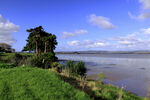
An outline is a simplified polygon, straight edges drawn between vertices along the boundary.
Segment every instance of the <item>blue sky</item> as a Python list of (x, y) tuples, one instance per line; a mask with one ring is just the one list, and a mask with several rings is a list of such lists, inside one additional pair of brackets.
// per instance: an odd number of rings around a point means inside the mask
[(58, 45), (56, 50), (59, 51), (94, 50), (150, 50), (150, 0), (0, 0), (0, 42), (5, 42), (10, 44), (18, 51), (22, 50), (22, 48), (26, 45), (26, 41), (28, 34), (26, 31), (27, 29), (36, 27), (42, 25), (44, 29), (48, 32), (55, 34), (57, 37)]

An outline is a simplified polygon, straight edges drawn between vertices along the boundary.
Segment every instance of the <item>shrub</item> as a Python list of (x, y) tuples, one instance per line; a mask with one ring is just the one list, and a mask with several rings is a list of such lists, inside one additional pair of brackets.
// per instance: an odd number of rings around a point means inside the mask
[(11, 63), (15, 64), (16, 65), (21, 65), (23, 61), (23, 57), (24, 58), (21, 54), (17, 53), (15, 53), (11, 58)]
[(54, 53), (44, 53), (38, 56), (35, 56), (31, 57), (26, 60), (26, 65), (37, 67), (44, 68), (51, 68), (51, 64), (56, 61), (57, 61), (58, 58), (56, 57)]
[(62, 70), (62, 66), (63, 68), (62, 64), (58, 63), (59, 62), (56, 62), (52, 63), (52, 68), (56, 69), (56, 71), (60, 73)]
[(42, 61), (42, 63), (43, 63), (45, 68), (50, 68), (51, 66), (50, 65), (54, 62), (58, 60), (58, 59), (55, 55), (55, 53), (47, 52), (48, 53), (43, 53), (43, 54), (39, 56)]
[(73, 73), (74, 71), (74, 65), (73, 61), (70, 60), (66, 62), (66, 64), (65, 68), (68, 72), (69, 70), (69, 73)]
[(44, 66), (44, 65), (41, 60), (40, 57), (35, 56), (31, 56), (33, 57), (29, 57), (25, 62), (25, 65), (36, 67), (40, 67), (40, 68)]
[(81, 61), (75, 64), (74, 65), (73, 61), (69, 60), (71, 61), (67, 61), (66, 65), (66, 69), (70, 72), (69, 73), (78, 75), (83, 76), (85, 76), (85, 74), (87, 70), (84, 63)]
[(5, 54), (1, 54), (0, 58), (1, 62), (6, 63), (14, 64), (14, 65), (18, 66), (23, 65), (25, 61), (25, 60), (30, 56), (19, 53), (3, 53)]
[(84, 63), (81, 61), (77, 63), (74, 65), (74, 71), (77, 75), (84, 76), (85, 76), (85, 74), (87, 70)]

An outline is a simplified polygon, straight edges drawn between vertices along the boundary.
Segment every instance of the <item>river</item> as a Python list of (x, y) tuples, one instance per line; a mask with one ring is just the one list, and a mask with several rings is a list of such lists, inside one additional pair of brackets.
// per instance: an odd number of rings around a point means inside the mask
[(57, 54), (57, 57), (62, 60), (68, 60), (81, 61), (85, 62), (85, 66), (86, 65), (88, 70), (87, 72), (87, 76), (94, 79), (97, 79), (97, 75), (99, 72), (103, 72), (106, 77), (107, 78), (102, 81), (106, 84), (112, 84), (121, 87), (123, 86), (127, 92), (128, 91), (129, 91), (136, 94), (140, 96), (146, 96), (150, 97), (150, 54)]

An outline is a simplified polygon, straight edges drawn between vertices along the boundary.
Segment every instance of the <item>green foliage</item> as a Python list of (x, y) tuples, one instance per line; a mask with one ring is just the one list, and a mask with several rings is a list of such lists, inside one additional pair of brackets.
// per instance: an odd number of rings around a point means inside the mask
[(0, 68), (5, 68), (5, 69), (17, 67), (13, 64), (0, 63)]
[[(110, 85), (96, 84), (99, 85), (100, 89), (95, 91), (95, 95), (96, 93), (98, 97), (102, 97), (103, 99), (110, 100), (118, 100), (120, 96), (120, 94), (121, 94), (121, 100), (147, 100), (147, 99), (137, 96), (134, 94), (130, 92), (127, 92), (117, 87)], [(123, 92), (121, 93), (119, 92)]]
[(73, 73), (74, 73), (74, 65), (73, 61), (69, 60), (66, 62), (65, 70), (66, 68), (66, 71), (70, 73), (70, 74)]
[(82, 92), (76, 89), (69, 84), (61, 80), (60, 79), (57, 75), (50, 71), (37, 68), (25, 67), (17, 67), (19, 68), (5, 69), (0, 69), (0, 80), (1, 78), (0, 85), (0, 100), (90, 100), (89, 96)]
[(11, 57), (11, 62), (16, 65), (21, 65), (21, 64), (23, 60), (23, 56), (21, 54), (17, 53), (15, 53), (14, 56)]
[(59, 74), (62, 70), (63, 65), (57, 62), (53, 62), (55, 63), (52, 63), (52, 68), (55, 68), (58, 73), (59, 71)]
[(23, 65), (25, 60), (30, 56), (28, 55), (27, 55), (19, 53), (3, 53), (5, 54), (1, 54), (0, 58), (1, 62), (6, 63), (14, 64), (14, 65), (18, 66), (19, 65)]
[(41, 27), (43, 26), (41, 26), (34, 28), (32, 30), (32, 28), (26, 31), (30, 33), (29, 34), (27, 41), (26, 39), (27, 43), (25, 47), (24, 47), (23, 51), (35, 51), (37, 56), (38, 55), (39, 55), (45, 52), (45, 53), (48, 52), (53, 52), (53, 51), (56, 47), (57, 43), (56, 38), (56, 36), (50, 33), (45, 32), (43, 28)]
[(26, 61), (26, 65), (31, 66), (43, 68), (51, 68), (51, 64), (56, 61), (57, 61), (58, 58), (56, 57), (54, 53), (48, 52), (50, 53), (44, 53), (38, 56), (33, 56), (27, 59)]
[(87, 70), (84, 63), (81, 61), (77, 63), (74, 65), (74, 71), (77, 75), (84, 76), (85, 76), (85, 74)]
[(8, 53), (15, 52), (15, 49), (11, 48), (11, 45), (10, 45), (6, 43), (0, 43), (0, 52), (4, 52)]
[(1, 47), (0, 48), (0, 52), (5, 52), (5, 49)]
[(32, 54), (28, 54), (18, 53), (5, 53), (1, 54), (0, 58), (1, 62), (6, 63), (14, 64), (18, 66), (19, 64), (19, 66), (24, 64), (24, 63), (27, 58), (32, 56)]
[(42, 59), (38, 56), (34, 56), (27, 58), (25, 62), (25, 65), (35, 67), (43, 68), (44, 64), (42, 63)]
[(81, 62), (76, 63), (72, 63), (74, 62), (70, 60), (68, 62), (67, 60), (66, 67), (66, 68), (70, 73), (82, 76), (85, 76), (85, 74), (87, 70), (84, 63), (80, 61)]

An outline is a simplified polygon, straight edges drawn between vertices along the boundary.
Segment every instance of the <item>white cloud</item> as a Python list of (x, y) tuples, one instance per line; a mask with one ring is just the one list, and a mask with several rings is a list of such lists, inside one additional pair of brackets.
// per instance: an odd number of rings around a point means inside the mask
[(73, 41), (66, 43), (70, 46), (74, 46), (78, 48), (95, 48), (108, 46), (108, 44), (104, 42), (100, 41), (95, 41), (86, 40), (82, 41)]
[(145, 13), (141, 13), (138, 17), (138, 18), (143, 20), (146, 19), (150, 19), (150, 12), (143, 12)]
[(131, 19), (135, 19), (140, 20), (150, 19), (150, 12), (144, 12), (137, 16), (134, 15), (130, 12), (128, 12), (128, 14)]
[[(141, 49), (145, 50), (143, 49), (147, 50), (145, 49), (150, 49), (150, 39), (144, 35), (144, 33), (139, 33), (135, 32), (137, 33), (130, 34), (126, 36), (122, 37), (116, 37), (109, 39), (110, 41), (108, 42), (116, 42), (115, 45), (116, 47), (120, 49), (121, 48), (125, 48), (127, 50), (132, 49), (136, 50)], [(142, 31), (143, 32), (143, 28)]]
[(95, 41), (90, 40), (78, 41), (73, 41), (67, 42), (67, 45), (66, 45), (69, 49), (76, 50), (87, 50), (92, 49), (99, 50), (103, 49), (106, 50), (104, 49), (111, 50), (150, 50), (150, 37), (149, 39), (150, 33), (150, 28), (142, 28), (144, 29), (140, 29), (138, 32), (134, 32), (134, 33), (123, 36), (120, 36), (107, 39)]
[(138, 1), (142, 4), (141, 9), (142, 7), (141, 11), (142, 10), (140, 14), (136, 16), (137, 15), (134, 15), (130, 12), (128, 12), (129, 17), (132, 19), (141, 20), (150, 19), (150, 0), (140, 0)]
[(128, 12), (129, 17), (132, 19), (138, 19), (137, 16), (134, 15), (130, 12)]
[(140, 3), (142, 3), (142, 8), (145, 9), (149, 9), (150, 7), (150, 0), (139, 0)]
[(80, 42), (75, 40), (75, 41), (68, 42), (68, 45), (71, 46), (77, 46), (81, 43)]
[(92, 24), (97, 26), (101, 28), (108, 29), (114, 29), (115, 27), (109, 20), (108, 18), (101, 16), (96, 16), (95, 14), (91, 14), (89, 17), (89, 22), (93, 23)]
[(127, 45), (135, 44), (138, 40), (137, 38), (136, 40), (136, 34), (129, 34), (129, 35), (122, 37), (117, 37), (109, 39), (109, 40), (116, 41), (120, 44)]
[(150, 34), (150, 28), (144, 28), (146, 29), (142, 29), (140, 30), (146, 34)]
[(18, 26), (14, 24), (8, 20), (3, 18), (2, 14), (1, 16), (0, 14), (0, 40), (1, 44), (2, 42), (10, 44), (15, 42), (15, 41), (12, 35), (13, 32), (17, 32), (19, 30), (19, 26)]
[(66, 38), (73, 37), (78, 35), (87, 34), (89, 32), (86, 30), (77, 30), (73, 32), (63, 32), (63, 36), (61, 37)]

